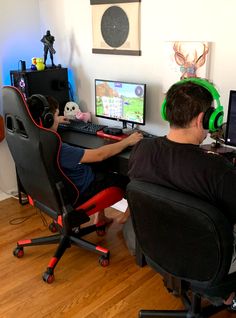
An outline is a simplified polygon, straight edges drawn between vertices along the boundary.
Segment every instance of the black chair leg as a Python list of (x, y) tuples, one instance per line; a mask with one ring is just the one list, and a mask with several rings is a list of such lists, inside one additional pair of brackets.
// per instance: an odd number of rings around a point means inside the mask
[(59, 244), (54, 255), (51, 259), (48, 265), (47, 269), (44, 273), (42, 278), (43, 278), (44, 281), (48, 283), (52, 283), (54, 280), (54, 270), (59, 261), (65, 252), (67, 248), (71, 246), (70, 242), (70, 238), (67, 236), (61, 236), (61, 239)]
[(61, 235), (60, 234), (56, 234), (54, 235), (48, 236), (36, 238), (30, 239), (21, 240), (17, 242), (17, 246), (20, 247), (33, 246), (40, 245), (57, 244), (60, 240)]
[(109, 265), (109, 263), (110, 251), (107, 249), (98, 245), (92, 243), (80, 238), (76, 238), (72, 236), (73, 237), (70, 237), (71, 242), (78, 246), (79, 246), (85, 249), (96, 253), (101, 255), (99, 259), (99, 262), (101, 266), (105, 267)]
[(185, 300), (184, 303), (187, 307), (186, 310), (141, 310), (139, 313), (139, 317), (142, 318), (154, 317), (158, 317), (173, 318), (171, 317), (180, 318), (202, 318), (201, 311), (201, 296), (197, 294), (192, 294), (192, 300), (190, 303), (187, 301), (188, 297), (183, 293), (181, 296), (181, 300)]
[(54, 244), (58, 244), (58, 243), (60, 240), (60, 235), (58, 234), (54, 235), (45, 237), (40, 237), (38, 238), (21, 240), (17, 242), (17, 246), (13, 251), (13, 255), (17, 257), (18, 258), (22, 258), (24, 255), (24, 247), (31, 246), (43, 245)]
[(141, 267), (144, 267), (147, 263), (144, 255), (140, 247), (138, 241), (137, 243), (137, 238), (135, 241), (135, 248), (136, 260), (136, 264)]
[(186, 317), (190, 318), (192, 316), (187, 316), (187, 312), (185, 311), (178, 311), (164, 310), (160, 311), (154, 310), (141, 310), (139, 313), (139, 318), (157, 317), (166, 317), (172, 318), (170, 317), (181, 318), (186, 318)]

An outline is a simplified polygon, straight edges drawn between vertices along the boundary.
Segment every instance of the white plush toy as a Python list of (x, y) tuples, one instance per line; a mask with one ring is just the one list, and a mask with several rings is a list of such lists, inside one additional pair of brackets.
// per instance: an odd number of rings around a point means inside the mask
[(64, 116), (68, 118), (69, 119), (76, 119), (81, 120), (85, 122), (91, 121), (91, 116), (90, 112), (81, 112), (81, 111), (78, 104), (74, 102), (70, 101), (71, 102), (67, 102), (64, 109)]
[(64, 109), (64, 116), (68, 118), (69, 119), (75, 119), (77, 114), (77, 113), (81, 113), (80, 109), (77, 103), (70, 101), (71, 102), (67, 102)]

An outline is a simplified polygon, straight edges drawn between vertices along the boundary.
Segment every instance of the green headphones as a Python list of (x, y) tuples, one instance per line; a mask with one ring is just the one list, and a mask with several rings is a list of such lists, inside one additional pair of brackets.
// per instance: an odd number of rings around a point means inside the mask
[[(187, 78), (176, 83), (176, 84), (180, 84), (188, 82), (191, 82), (203, 87), (208, 90), (211, 94), (216, 103), (217, 107), (215, 108), (213, 107), (209, 107), (205, 113), (203, 119), (203, 128), (213, 132), (217, 131), (219, 127), (221, 127), (223, 123), (223, 117), (224, 113), (223, 111), (223, 107), (220, 102), (220, 96), (218, 92), (214, 86), (206, 80), (199, 78)], [(166, 98), (165, 98), (162, 104), (161, 109), (161, 116), (163, 120), (168, 121), (166, 115)]]

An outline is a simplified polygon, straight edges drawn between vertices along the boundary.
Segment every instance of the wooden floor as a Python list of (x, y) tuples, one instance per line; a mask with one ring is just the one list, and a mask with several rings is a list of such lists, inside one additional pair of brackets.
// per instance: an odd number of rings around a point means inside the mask
[[(104, 268), (99, 265), (97, 255), (74, 246), (67, 250), (55, 269), (55, 281), (51, 284), (44, 283), (41, 277), (55, 249), (55, 245), (31, 247), (26, 248), (24, 258), (18, 259), (11, 254), (16, 244), (17, 240), (51, 234), (42, 220), (38, 211), (28, 205), (22, 207), (16, 199), (11, 198), (0, 202), (0, 306), (0, 318), (54, 317), (103, 318), (137, 318), (139, 309), (178, 309), (183, 308), (180, 300), (167, 292), (163, 286), (161, 277), (148, 267), (140, 268), (135, 263), (134, 257), (129, 254), (124, 242), (120, 225), (116, 221), (111, 225), (105, 237), (99, 237), (94, 233), (87, 236), (90, 240), (110, 249), (111, 253), (110, 265)], [(225, 311), (215, 316), (219, 318), (234, 317), (229, 312)], [(109, 215), (116, 218), (121, 213), (109, 208)], [(31, 216), (20, 224), (21, 219), (15, 218)]]

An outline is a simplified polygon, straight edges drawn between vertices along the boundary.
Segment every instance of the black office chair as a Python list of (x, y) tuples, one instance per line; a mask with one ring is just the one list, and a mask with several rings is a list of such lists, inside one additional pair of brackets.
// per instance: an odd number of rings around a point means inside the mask
[(14, 251), (14, 255), (19, 258), (24, 255), (24, 247), (33, 245), (52, 244), (58, 244), (57, 250), (48, 265), (47, 269), (43, 275), (43, 280), (50, 284), (54, 279), (54, 269), (67, 248), (74, 244), (95, 252), (100, 254), (99, 262), (103, 266), (109, 265), (109, 250), (84, 240), (82, 237), (87, 234), (96, 231), (99, 235), (105, 233), (104, 224), (90, 225), (81, 227), (81, 225), (89, 221), (91, 215), (113, 204), (122, 199), (123, 195), (123, 191), (117, 187), (111, 187), (104, 190), (94, 196), (83, 204), (78, 204), (79, 193), (76, 187), (65, 175), (61, 169), (59, 163), (59, 154), (61, 146), (61, 138), (57, 133), (45, 128), (38, 126), (33, 120), (30, 114), (24, 97), (18, 89), (14, 87), (7, 86), (3, 88), (3, 103), (6, 132), (6, 139), (16, 166), (17, 175), (22, 188), (29, 198), (29, 203), (38, 208), (54, 219), (50, 227), (52, 232), (60, 232), (48, 237), (43, 237), (18, 241), (16, 249)]
[(228, 274), (231, 263), (233, 248), (233, 229), (221, 211), (214, 206), (196, 197), (157, 185), (134, 180), (127, 186), (127, 196), (138, 246), (148, 264), (163, 276), (165, 285), (168, 290), (181, 297), (186, 309), (181, 311), (157, 310), (143, 310), (139, 311), (139, 317), (184, 317), (193, 318), (208, 317), (226, 308), (226, 305), (215, 306), (211, 304), (204, 307), (201, 300), (206, 297), (220, 297), (227, 298), (236, 288), (236, 273)]

